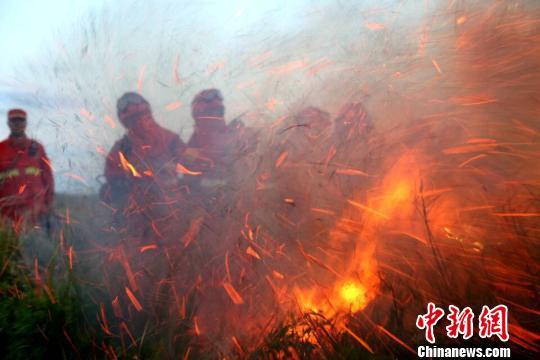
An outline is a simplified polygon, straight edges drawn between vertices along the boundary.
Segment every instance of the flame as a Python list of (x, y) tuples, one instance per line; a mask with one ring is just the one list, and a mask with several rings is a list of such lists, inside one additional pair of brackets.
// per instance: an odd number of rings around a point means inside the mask
[(275, 168), (279, 168), (283, 163), (287, 157), (289, 152), (285, 151), (283, 152), (282, 152), (276, 161), (275, 166)]
[(172, 111), (177, 109), (181, 107), (182, 106), (182, 102), (180, 101), (176, 101), (171, 103), (170, 103), (166, 105), (166, 110), (168, 111)]
[[(361, 203), (357, 200), (347, 199), (348, 205), (330, 233), (329, 243), (330, 247), (338, 247), (342, 244), (349, 244), (355, 249), (344, 254), (351, 254), (339, 263), (332, 259), (318, 260), (323, 268), (335, 269), (332, 276), (333, 280), (326, 287), (316, 286), (305, 288), (297, 287), (294, 292), (299, 307), (302, 312), (312, 312), (321, 314), (329, 318), (335, 318), (338, 323), (343, 315), (362, 311), (378, 294), (379, 279), (376, 274), (378, 266), (374, 258), (375, 246), (381, 233), (385, 231), (408, 231), (406, 220), (414, 210), (414, 195), (420, 172), (419, 166), (425, 159), (417, 152), (411, 151), (402, 155), (386, 174), (381, 183), (380, 187), (370, 193), (366, 200)], [(363, 224), (360, 230), (350, 225), (352, 220)], [(411, 232), (414, 237), (421, 237), (421, 233)], [(342, 274), (341, 278), (335, 274)]]
[(422, 157), (415, 152), (410, 152), (402, 155), (386, 175), (379, 192), (373, 194), (370, 198), (370, 206), (375, 208), (380, 212), (386, 215), (388, 220), (396, 217), (400, 218), (412, 208), (413, 196), (417, 181), (419, 177), (419, 171), (418, 164), (422, 162)]
[(133, 304), (135, 308), (138, 312), (142, 311), (142, 307), (140, 303), (131, 290), (126, 286), (125, 289), (125, 291), (132, 304)]
[(89, 186), (88, 182), (85, 181), (85, 179), (78, 175), (73, 173), (67, 172), (63, 174), (64, 176), (69, 177), (76, 180), (80, 182), (86, 186)]
[(89, 120), (94, 120), (94, 115), (88, 110), (84, 108), (81, 108), (80, 110), (80, 114), (84, 117)]
[(151, 245), (147, 245), (140, 247), (139, 251), (141, 252), (139, 253), (142, 253), (149, 250), (156, 249), (157, 247), (157, 245), (155, 244), (149, 244)]
[(69, 267), (70, 270), (73, 270), (73, 263), (74, 253), (73, 246), (70, 246), (68, 251)]
[(137, 84), (137, 91), (140, 92), (142, 91), (145, 75), (146, 69), (146, 65), (144, 65), (140, 68)]
[(353, 281), (349, 281), (339, 286), (339, 291), (341, 298), (345, 305), (348, 305), (350, 309), (353, 313), (365, 307), (366, 303), (366, 291), (363, 285)]
[(336, 174), (339, 174), (353, 176), (369, 176), (368, 174), (360, 170), (351, 168), (341, 169), (343, 168), (339, 168), (336, 170)]
[(381, 30), (385, 29), (385, 26), (383, 24), (379, 23), (370, 22), (366, 22), (365, 25), (365, 27), (371, 30), (378, 31), (376, 30)]
[(182, 81), (178, 70), (180, 61), (180, 56), (181, 55), (177, 54), (173, 67), (173, 78), (176, 84), (180, 84)]
[(244, 301), (240, 295), (236, 290), (231, 283), (225, 282), (222, 285), (233, 302), (234, 304), (239, 305), (243, 304), (245, 302)]
[(189, 169), (180, 163), (177, 163), (176, 165), (176, 169), (178, 173), (187, 174), (187, 175), (196, 176), (202, 175), (202, 172), (197, 171), (193, 171)]
[(273, 75), (280, 75), (288, 73), (304, 68), (307, 64), (302, 60), (296, 60), (285, 64), (271, 68), (268, 72)]
[[(296, 286), (294, 292), (297, 303), (302, 313), (309, 313), (311, 312), (321, 314), (328, 318), (339, 318), (343, 315), (359, 312), (364, 309), (375, 296), (378, 283), (372, 273), (370, 264), (363, 263), (364, 268), (365, 278), (363, 282), (353, 278), (349, 278), (341, 281), (337, 281), (330, 291), (326, 292), (325, 289), (317, 286), (307, 289), (302, 289)], [(371, 292), (367, 291), (370, 287)]]
[(119, 152), (119, 156), (122, 167), (125, 171), (130, 171), (133, 176), (136, 177), (141, 177), (140, 173), (136, 170), (134, 166), (127, 160), (122, 152)]
[[(515, 57), (504, 59), (505, 46), (500, 47), (500, 36), (485, 37), (483, 29), (474, 30), (477, 16), (472, 12), (450, 20), (455, 36), (443, 41), (451, 56), (434, 48), (441, 38), (426, 25), (414, 30), (412, 59), (394, 64), (390, 60), (378, 68), (358, 64), (359, 72), (337, 60), (331, 71), (347, 71), (347, 78), (355, 78), (357, 73), (371, 73), (378, 85), (366, 82), (365, 93), (371, 95), (367, 107), (377, 120), (373, 135), (349, 148), (338, 139), (317, 139), (320, 148), (299, 142), (290, 147), (279, 131), (292, 118), (290, 113), (278, 114), (266, 128), (261, 125), (260, 167), (249, 173), (242, 162), (242, 176), (235, 180), (254, 180), (238, 184), (239, 191), (225, 189), (223, 202), (238, 214), (246, 214), (245, 219), (208, 215), (186, 200), (185, 225), (169, 239), (174, 248), (168, 249), (168, 229), (161, 230), (168, 217), (152, 214), (150, 239), (134, 243), (132, 251), (117, 255), (129, 286), (117, 288), (127, 296), (126, 306), (134, 306), (137, 311), (154, 309), (141, 259), (164, 254), (168, 263), (175, 263), (172, 253), (185, 254), (185, 272), (160, 280), (160, 284), (170, 280), (175, 308), (181, 319), (192, 319), (195, 334), (226, 334), (241, 354), (252, 345), (248, 336), (258, 320), (264, 321), (294, 308), (295, 312), (323, 314), (338, 330), (347, 333), (371, 353), (398, 345), (414, 353), (408, 343), (417, 329), (397, 329), (386, 306), (394, 306), (406, 322), (421, 302), (433, 297), (440, 302), (472, 300), (461, 285), (478, 282), (479, 293), (484, 285), (502, 291), (489, 293), (502, 300), (500, 293), (519, 304), (532, 296), (531, 290), (518, 284), (531, 284), (530, 267), (519, 269), (520, 263), (533, 264), (521, 243), (535, 244), (540, 214), (533, 197), (538, 183), (537, 131), (528, 118), (528, 104), (507, 99), (536, 99), (524, 86), (536, 80), (535, 59), (527, 59), (529, 49), (518, 47)], [(246, 67), (257, 67), (265, 76), (314, 75), (334, 64), (329, 58), (278, 61), (270, 51), (247, 60)], [(256, 90), (259, 107), (269, 113), (288, 108), (288, 99), (278, 99), (254, 88), (260, 81), (241, 78), (236, 88)], [(501, 23), (511, 40), (537, 23), (515, 19), (516, 23)], [(393, 32), (392, 22), (364, 22), (364, 27), (384, 35)], [(135, 177), (153, 174), (136, 168), (120, 153), (121, 168)], [(204, 302), (194, 315), (190, 313), (190, 291), (201, 292)], [(195, 148), (190, 148), (182, 155), (220, 167)], [(319, 342), (305, 323), (294, 329), (312, 343)], [(177, 163), (176, 172), (197, 177), (205, 174)], [(122, 317), (118, 295), (111, 304), (116, 317)], [(180, 83), (178, 55), (173, 68), (173, 81)], [(212, 73), (226, 66), (223, 60), (207, 68)], [(492, 41), (497, 40), (494, 53), (479, 40)], [(178, 100), (165, 106), (169, 112), (182, 106)], [(376, 93), (379, 85), (389, 89), (381, 99)], [(505, 92), (516, 84), (525, 84), (512, 95)], [(140, 70), (139, 89), (144, 79), (145, 66)], [(354, 185), (342, 190), (334, 182)], [(115, 124), (107, 115), (104, 120), (112, 128)], [(514, 234), (511, 226), (519, 227), (521, 234)], [(157, 236), (160, 244), (147, 243)], [(344, 85), (339, 102), (348, 90)], [(497, 281), (481, 278), (485, 273)], [(295, 146), (304, 152), (298, 157)], [(365, 162), (358, 159), (369, 153)]]
[(106, 122), (109, 127), (113, 129), (116, 128), (116, 125), (113, 119), (110, 115), (105, 115), (104, 117), (104, 121)]

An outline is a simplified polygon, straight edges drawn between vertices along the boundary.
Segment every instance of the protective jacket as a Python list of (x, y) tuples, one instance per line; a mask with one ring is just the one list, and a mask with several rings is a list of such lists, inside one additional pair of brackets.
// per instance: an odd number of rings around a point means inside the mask
[(126, 204), (122, 204), (131, 193), (140, 191), (141, 188), (156, 187), (164, 191), (168, 188), (178, 185), (177, 162), (186, 147), (179, 136), (161, 127), (153, 121), (144, 137), (138, 136), (129, 132), (121, 139), (116, 142), (107, 156), (105, 168), (105, 176), (107, 183), (101, 194), (102, 200), (121, 206)]
[(36, 141), (28, 138), (15, 138), (11, 137), (0, 143), (0, 212), (2, 216), (17, 220), (22, 216), (27, 214), (35, 218), (49, 211), (54, 198), (54, 181), (51, 167), (43, 146)]

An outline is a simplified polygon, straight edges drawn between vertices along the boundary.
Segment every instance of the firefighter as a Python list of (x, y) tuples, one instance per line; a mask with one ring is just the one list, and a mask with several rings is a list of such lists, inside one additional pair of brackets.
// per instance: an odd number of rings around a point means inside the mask
[(195, 122), (194, 132), (188, 143), (188, 147), (208, 148), (220, 142), (220, 138), (223, 133), (227, 131), (227, 126), (225, 122), (225, 108), (223, 102), (223, 97), (221, 93), (218, 89), (207, 89), (198, 93), (194, 98), (191, 105), (192, 116)]
[[(181, 251), (189, 256), (188, 260), (182, 263), (183, 271), (175, 273), (176, 283), (189, 284), (191, 288), (199, 287), (190, 274), (205, 273), (221, 273), (225, 268), (225, 263), (221, 260), (228, 258), (228, 252), (239, 245), (239, 235), (245, 227), (246, 214), (249, 210), (252, 200), (249, 196), (254, 188), (253, 155), (257, 146), (257, 134), (253, 129), (246, 127), (240, 119), (235, 119), (227, 124), (225, 120), (225, 109), (223, 96), (218, 89), (205, 89), (196, 94), (191, 104), (191, 111), (194, 122), (194, 131), (188, 143), (188, 148), (184, 154), (184, 180), (190, 190), (185, 213), (191, 217), (189, 229), (180, 239), (186, 248)], [(217, 328), (233, 330), (226, 321), (216, 321), (216, 304), (229, 301), (221, 285), (215, 283), (204, 288), (204, 296), (198, 306), (198, 318), (201, 326), (205, 327), (211, 333)], [(239, 263), (227, 263), (226, 269), (245, 271), (235, 266)], [(240, 314), (235, 311), (231, 316), (248, 316), (245, 311)], [(207, 262), (209, 258), (217, 261)]]
[[(106, 159), (104, 174), (106, 181), (101, 190), (100, 197), (113, 212), (112, 221), (108, 232), (114, 234), (110, 239), (110, 251), (104, 263), (106, 278), (105, 283), (110, 293), (111, 298), (122, 299), (121, 303), (131, 303), (124, 289), (131, 290), (149, 313), (157, 313), (162, 311), (160, 302), (154, 301), (153, 294), (162, 294), (164, 288), (159, 280), (167, 278), (168, 274), (173, 273), (173, 261), (168, 261), (168, 253), (179, 247), (178, 235), (184, 233), (187, 219), (180, 207), (184, 205), (184, 194), (181, 188), (178, 167), (185, 145), (178, 135), (160, 126), (154, 118), (150, 104), (143, 96), (134, 92), (127, 92), (117, 100), (117, 113), (119, 121), (126, 128), (126, 134), (114, 144)], [(148, 318), (146, 313), (131, 312), (125, 308), (118, 307), (120, 313), (130, 318), (134, 331), (141, 331)], [(141, 251), (140, 248), (149, 244), (153, 245), (153, 251)]]
[[(129, 220), (130, 216), (137, 214), (144, 217), (144, 221), (135, 220), (136, 216), (131, 218), (140, 225), (154, 221), (157, 214), (152, 210), (157, 210), (159, 204), (168, 208), (157, 211), (163, 216), (171, 215), (170, 206), (174, 206), (179, 200), (179, 181), (177, 166), (185, 145), (177, 134), (163, 128), (154, 120), (150, 104), (145, 98), (135, 92), (127, 92), (117, 101), (117, 112), (120, 121), (128, 132), (114, 144), (106, 159), (105, 172), (106, 183), (101, 190), (101, 199), (116, 211), (116, 220)], [(155, 232), (160, 232), (153, 226)]]
[(54, 198), (54, 181), (50, 164), (43, 147), (40, 143), (26, 136), (27, 114), (23, 109), (13, 109), (8, 112), (8, 125), (11, 131), (9, 138), (0, 143), (0, 213), (2, 218), (11, 220), (18, 227), (25, 219), (33, 223), (42, 222), (47, 225), (47, 216), (51, 210)]
[(188, 143), (188, 148), (185, 154), (184, 161), (187, 166), (184, 178), (187, 184), (196, 191), (201, 187), (215, 187), (225, 184), (225, 172), (231, 164), (233, 151), (233, 132), (227, 125), (225, 121), (225, 109), (221, 92), (217, 89), (207, 89), (198, 93), (194, 98), (191, 105), (191, 110), (194, 121), (194, 131)]

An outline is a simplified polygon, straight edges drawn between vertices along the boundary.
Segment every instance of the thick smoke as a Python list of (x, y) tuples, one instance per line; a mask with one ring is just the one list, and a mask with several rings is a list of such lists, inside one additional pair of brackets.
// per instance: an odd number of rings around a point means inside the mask
[[(291, 313), (314, 312), (332, 319), (334, 329), (358, 332), (369, 350), (385, 351), (389, 333), (419, 343), (421, 334), (411, 325), (429, 301), (475, 307), (503, 302), (519, 304), (522, 312), (515, 309), (512, 332), (524, 349), (534, 349), (534, 321), (528, 320), (538, 259), (538, 171), (539, 9), (534, 2), (399, 2), (302, 4), (291, 10), (270, 6), (259, 15), (249, 5), (233, 10), (186, 2), (183, 7), (172, 2), (146, 3), (141, 1), (103, 9), (60, 36), (44, 58), (31, 65), (31, 74), (20, 78), (48, 91), (58, 101), (43, 100), (40, 107), (47, 122), (43, 129), (57, 172), (67, 190), (95, 193), (107, 151), (124, 131), (115, 114), (115, 100), (126, 91), (140, 91), (152, 105), (157, 122), (186, 139), (193, 133), (189, 105), (197, 91), (214, 86), (224, 93), (227, 121), (241, 120), (246, 127), (228, 146), (223, 183), (202, 191), (183, 194), (161, 231), (154, 218), (129, 222), (125, 233), (110, 223), (115, 213), (90, 196), (91, 205), (76, 208), (68, 204), (75, 225), (78, 264), (97, 287), (89, 290), (94, 301), (102, 304), (115, 334), (130, 331), (138, 342), (148, 330), (164, 336), (172, 348), (186, 332), (196, 337), (193, 349), (209, 349), (220, 354), (249, 351), (260, 345), (272, 327), (283, 322)], [(359, 129), (346, 132), (339, 127), (350, 117)], [(219, 10), (231, 15), (227, 23), (214, 21)], [(157, 199), (147, 199), (147, 206), (154, 206)]]

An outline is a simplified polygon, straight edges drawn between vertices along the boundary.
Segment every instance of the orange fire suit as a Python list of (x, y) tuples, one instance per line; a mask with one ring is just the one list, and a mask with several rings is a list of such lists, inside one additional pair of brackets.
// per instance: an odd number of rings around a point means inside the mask
[(48, 212), (52, 205), (54, 197), (54, 181), (51, 168), (43, 146), (36, 141), (28, 138), (16, 139), (11, 137), (0, 143), (0, 215), (4, 218), (8, 218), (14, 221), (18, 221), (24, 217), (28, 217), (34, 221), (40, 216)]

